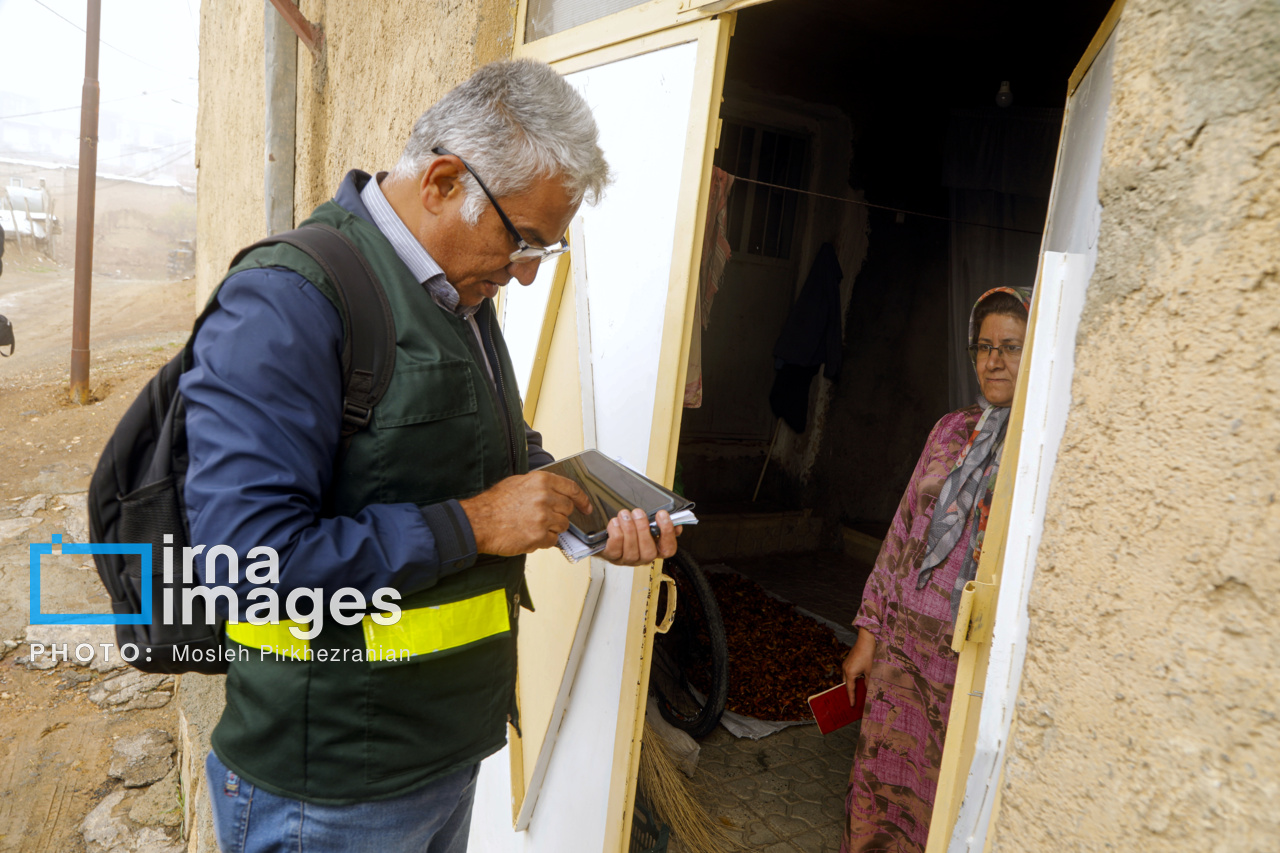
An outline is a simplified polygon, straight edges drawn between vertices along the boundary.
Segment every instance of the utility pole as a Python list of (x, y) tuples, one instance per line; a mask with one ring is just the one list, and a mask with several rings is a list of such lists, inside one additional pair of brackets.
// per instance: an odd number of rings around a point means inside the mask
[(99, 86), (98, 79), (101, 0), (89, 0), (86, 30), (85, 76), (82, 92), (82, 102), (78, 183), (71, 368), (70, 373), (70, 398), (75, 403), (86, 404), (89, 397), (89, 346), (92, 262), (93, 247), (99, 107)]

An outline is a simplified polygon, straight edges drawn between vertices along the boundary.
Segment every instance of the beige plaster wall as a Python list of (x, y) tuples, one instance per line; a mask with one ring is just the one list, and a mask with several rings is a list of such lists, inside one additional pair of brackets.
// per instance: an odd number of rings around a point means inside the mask
[[(395, 162), (415, 119), (429, 105), (485, 62), (511, 55), (516, 0), (446, 0), (426, 4), (417, 0), (381, 0), (371, 3), (336, 0), (302, 0), (303, 15), (325, 29), (323, 57), (315, 60), (303, 45), (299, 49), (295, 217), (300, 222), (315, 206), (329, 198), (348, 169), (387, 169)], [(264, 110), (263, 0), (206, 0), (202, 3), (200, 105), (197, 138), (200, 255), (197, 298), (201, 304), (219, 280), (235, 250), (265, 234), (263, 186)]]
[(1280, 5), (1273, 0), (1130, 0), (1119, 25), (1113, 91), (1099, 192), (1103, 207), (1098, 262), (1078, 340), (1072, 409), (1059, 456), (1030, 607), (1031, 635), (996, 827), (995, 850), (1272, 851), (1280, 848), (1280, 520), (1280, 202)]
[(202, 0), (201, 5), (199, 93), (196, 140), (197, 192), (197, 307), (202, 307), (237, 249), (265, 235), (263, 150), (265, 145), (264, 126), (263, 0)]

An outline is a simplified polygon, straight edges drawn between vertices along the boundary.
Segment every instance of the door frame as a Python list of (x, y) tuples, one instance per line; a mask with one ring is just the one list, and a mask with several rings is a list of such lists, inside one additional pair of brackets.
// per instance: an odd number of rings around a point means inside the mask
[(1074, 94), (1116, 28), (1126, 0), (1116, 0), (1069, 78), (1065, 108), (1039, 262), (1022, 367), (1007, 431), (1018, 439), (1007, 443), (1001, 459), (1001, 471), (1009, 473), (998, 478), (976, 577), (966, 594), (972, 608), (967, 618), (963, 599), (952, 645), (960, 654), (926, 853), (986, 850), (991, 841), (990, 824), (998, 813), (1002, 774), (1027, 640), (1026, 602), (1035, 567), (1035, 547), (1044, 519), (1044, 496), (1051, 478), (1059, 437), (1070, 406), (1072, 359), (1062, 357), (1062, 347), (1074, 348), (1075, 330), (1088, 281), (1076, 256), (1046, 251), (1062, 170)]
[[(732, 12), (710, 11), (707, 4), (658, 0), (526, 45), (522, 40), (528, 0), (520, 0), (514, 58), (540, 58), (565, 75), (682, 44), (697, 42), (689, 120), (681, 169), (683, 175), (697, 178), (685, 180), (675, 201), (676, 225), (663, 321), (646, 475), (669, 486), (674, 477), (684, 385), (703, 232), (701, 224), (710, 192), (711, 165), (719, 134), (719, 105), (729, 41), (736, 18)], [(626, 851), (629, 845), (656, 618), (656, 595), (662, 570), (658, 562), (633, 572), (614, 749), (612, 753), (604, 850)], [(530, 389), (542, 388), (547, 360), (539, 357), (534, 363)], [(753, 5), (764, 0), (743, 0), (729, 6)], [(536, 394), (526, 401), (526, 408), (538, 406)]]

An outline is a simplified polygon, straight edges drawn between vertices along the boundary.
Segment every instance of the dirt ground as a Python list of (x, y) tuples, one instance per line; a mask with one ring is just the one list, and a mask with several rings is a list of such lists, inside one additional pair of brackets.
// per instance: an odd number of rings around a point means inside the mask
[[(25, 642), (30, 610), (30, 542), (49, 542), (51, 534), (62, 533), (72, 541), (88, 541), (83, 497), (101, 449), (122, 413), (148, 378), (182, 346), (194, 315), (194, 282), (94, 279), (90, 383), (95, 403), (74, 406), (67, 398), (72, 312), (72, 269), (7, 254), (0, 282), (0, 312), (14, 323), (17, 347), (13, 357), (0, 358), (0, 599), (0, 654), (0, 851), (86, 851), (80, 828), (87, 814), (104, 798), (121, 789), (121, 782), (107, 776), (115, 741), (154, 726), (178, 737), (173, 704), (158, 707), (173, 684), (149, 685), (156, 695), (147, 701), (128, 703), (136, 710), (116, 710), (103, 700), (104, 684), (130, 670), (99, 671), (65, 662), (46, 670), (29, 669), (22, 661), (30, 652)], [(107, 598), (88, 559), (56, 555), (41, 565), (40, 605), (44, 612), (109, 612)], [(173, 800), (173, 813), (161, 822), (170, 837), (176, 836), (177, 789), (171, 778), (165, 781), (163, 795)], [(125, 813), (149, 788), (131, 788), (118, 813)]]

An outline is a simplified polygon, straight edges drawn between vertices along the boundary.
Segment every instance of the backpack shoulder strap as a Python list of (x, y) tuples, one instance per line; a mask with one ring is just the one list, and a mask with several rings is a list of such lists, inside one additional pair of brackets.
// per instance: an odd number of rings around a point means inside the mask
[[(345, 440), (369, 424), (372, 411), (384, 394), (390, 382), (395, 360), (395, 328), (388, 299), (380, 282), (365, 258), (347, 236), (329, 225), (312, 222), (293, 230), (270, 236), (241, 250), (229, 265), (234, 267), (251, 251), (261, 247), (284, 243), (299, 249), (316, 261), (337, 291), (341, 304), (339, 308), (346, 324), (342, 355), (344, 386), (342, 436)], [(210, 308), (197, 321), (197, 328)]]

